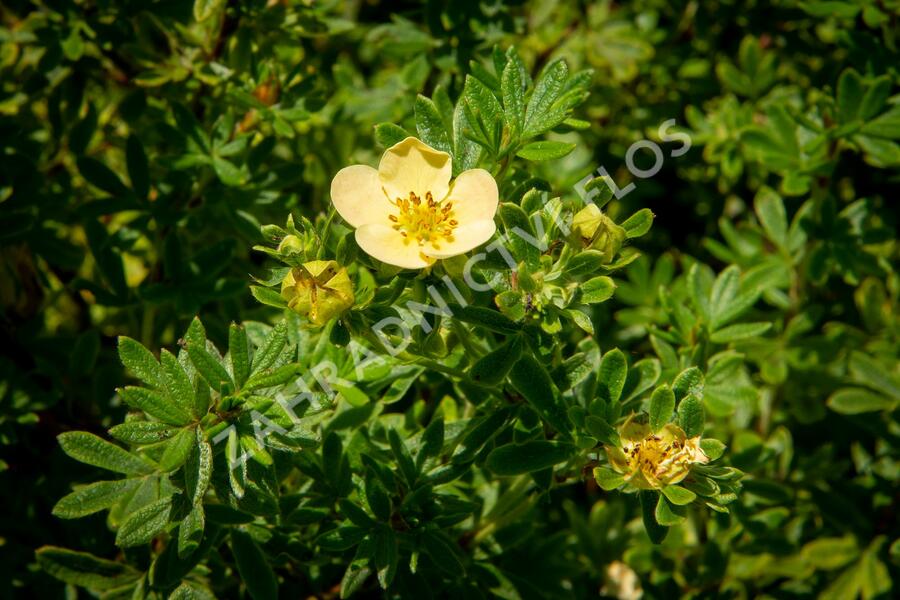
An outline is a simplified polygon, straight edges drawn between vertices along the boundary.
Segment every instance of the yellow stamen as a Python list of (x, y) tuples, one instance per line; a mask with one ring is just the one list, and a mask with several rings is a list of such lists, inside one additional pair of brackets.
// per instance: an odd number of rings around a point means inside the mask
[(398, 225), (393, 226), (409, 241), (415, 240), (420, 246), (429, 243), (436, 245), (443, 238), (451, 242), (453, 231), (459, 223), (453, 218), (452, 203), (441, 205), (435, 202), (430, 191), (425, 193), (425, 203), (414, 192), (410, 192), (408, 199), (397, 198), (395, 204), (398, 210), (397, 215), (390, 215), (389, 219)]

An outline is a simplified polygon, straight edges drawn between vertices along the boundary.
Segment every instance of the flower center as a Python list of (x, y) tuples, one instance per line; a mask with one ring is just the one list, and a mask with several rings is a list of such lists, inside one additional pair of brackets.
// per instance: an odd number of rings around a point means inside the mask
[(668, 475), (692, 462), (690, 452), (679, 439), (672, 440), (667, 443), (659, 436), (651, 435), (627, 449), (626, 454), (632, 471), (641, 470), (646, 474), (656, 478), (665, 479)]
[(394, 223), (393, 228), (399, 231), (407, 242), (414, 241), (421, 246), (429, 243), (437, 248), (441, 240), (453, 241), (453, 232), (458, 223), (453, 217), (452, 203), (448, 202), (442, 205), (435, 202), (430, 191), (426, 193), (424, 201), (412, 191), (406, 199), (398, 197), (394, 203), (398, 210), (397, 215), (390, 215), (389, 219)]

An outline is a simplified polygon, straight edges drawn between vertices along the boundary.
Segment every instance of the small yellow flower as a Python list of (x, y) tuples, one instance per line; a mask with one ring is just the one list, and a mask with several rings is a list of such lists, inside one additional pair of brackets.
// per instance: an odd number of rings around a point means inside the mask
[(666, 425), (658, 432), (654, 434), (647, 425), (637, 423), (630, 418), (619, 428), (619, 435), (622, 442), (622, 448), (604, 446), (612, 468), (617, 472), (626, 476), (625, 480), (640, 489), (656, 489), (682, 481), (689, 473), (692, 464), (706, 464), (709, 460), (701, 448), (699, 435), (688, 439), (681, 428), (671, 423)]
[(489, 240), (497, 228), (493, 220), (499, 200), (497, 184), (490, 173), (482, 169), (473, 169), (462, 172), (451, 184), (451, 158), (447, 153), (435, 150), (414, 137), (408, 137), (387, 150), (382, 157), (378, 169), (363, 165), (353, 165), (340, 170), (332, 180), (331, 197), (336, 210), (347, 223), (356, 229), (355, 237), (358, 244), (366, 253), (383, 262), (403, 268), (425, 268), (437, 260), (463, 254)]
[(299, 314), (307, 316), (311, 324), (318, 326), (324, 325), (332, 318), (338, 316), (354, 304), (353, 287), (345, 268), (338, 265), (337, 261), (325, 261), (317, 260), (308, 262), (291, 270), (282, 281), (281, 295), (288, 303), (288, 307)]
[(579, 236), (584, 246), (602, 252), (604, 264), (611, 262), (621, 247), (626, 237), (626, 231), (606, 215), (594, 204), (590, 204), (574, 215), (572, 228), (575, 234)]

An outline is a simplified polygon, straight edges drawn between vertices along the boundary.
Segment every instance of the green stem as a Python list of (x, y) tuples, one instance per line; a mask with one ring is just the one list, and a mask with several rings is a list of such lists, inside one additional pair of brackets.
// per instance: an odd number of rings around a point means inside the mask
[(330, 230), (336, 212), (332, 204), (327, 217), (320, 240), (320, 244), (316, 256), (317, 259), (321, 259), (324, 254)]

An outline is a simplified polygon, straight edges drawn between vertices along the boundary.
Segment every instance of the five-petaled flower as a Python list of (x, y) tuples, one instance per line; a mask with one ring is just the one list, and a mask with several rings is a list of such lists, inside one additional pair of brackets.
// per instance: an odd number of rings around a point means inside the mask
[(675, 424), (667, 424), (654, 434), (647, 425), (636, 422), (632, 416), (619, 428), (619, 436), (622, 443), (622, 447), (604, 446), (611, 465), (615, 471), (625, 476), (625, 481), (640, 489), (658, 489), (667, 485), (679, 483), (688, 476), (692, 464), (705, 464), (710, 460), (700, 447), (700, 437), (687, 438), (683, 430)]
[(432, 148), (413, 137), (408, 137), (386, 150), (377, 169), (363, 165), (346, 166), (336, 174), (331, 185), (331, 197), (336, 210), (347, 223), (356, 229), (355, 238), (360, 248), (376, 259), (398, 267), (415, 269), (427, 267), (437, 260), (463, 254), (489, 240), (496, 230), (494, 219), (499, 199), (497, 184), (491, 174), (481, 168), (463, 171), (451, 184), (452, 167), (450, 155)]

